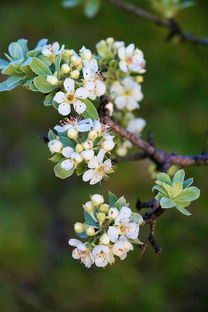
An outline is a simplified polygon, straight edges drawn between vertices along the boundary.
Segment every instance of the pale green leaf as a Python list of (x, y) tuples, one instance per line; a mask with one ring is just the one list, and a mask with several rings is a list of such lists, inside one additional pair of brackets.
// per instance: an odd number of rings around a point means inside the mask
[(177, 182), (183, 183), (184, 182), (185, 172), (182, 168), (181, 170), (178, 170), (175, 174), (173, 178), (172, 183)]
[(108, 204), (111, 206), (109, 207), (114, 207), (114, 205), (118, 199), (116, 195), (109, 191), (108, 194)]
[(84, 8), (84, 12), (86, 16), (90, 18), (95, 16), (99, 10), (100, 8), (101, 3), (100, 0), (88, 0), (86, 3), (85, 7)]
[(52, 75), (52, 73), (48, 66), (42, 61), (39, 59), (35, 57), (33, 57), (31, 62), (30, 67), (35, 74), (40, 75)]
[(182, 214), (189, 216), (192, 214), (184, 208), (180, 207), (176, 207), (178, 211), (179, 210)]
[(162, 197), (160, 200), (160, 204), (162, 208), (171, 208), (176, 206), (175, 202), (170, 199), (166, 197)]
[(47, 81), (47, 76), (38, 76), (34, 78), (34, 84), (35, 86), (40, 92), (45, 93), (49, 93), (54, 90), (54, 89), (58, 87), (57, 86), (49, 84)]
[(84, 102), (86, 105), (86, 109), (84, 113), (82, 114), (85, 119), (90, 118), (94, 120), (98, 119), (99, 117), (97, 110), (91, 101), (87, 99), (85, 99), (81, 101)]
[(64, 179), (71, 176), (74, 172), (75, 168), (73, 167), (72, 169), (68, 170), (64, 170), (61, 166), (61, 162), (59, 162), (54, 168), (55, 175), (58, 177), (62, 179)]
[(159, 180), (161, 182), (165, 183), (169, 185), (171, 184), (171, 180), (168, 174), (164, 173), (159, 173), (157, 176), (157, 180)]
[(199, 199), (200, 194), (200, 190), (196, 187), (193, 186), (183, 190), (180, 195), (179, 195), (175, 198), (177, 201), (184, 202), (196, 200), (198, 197)]

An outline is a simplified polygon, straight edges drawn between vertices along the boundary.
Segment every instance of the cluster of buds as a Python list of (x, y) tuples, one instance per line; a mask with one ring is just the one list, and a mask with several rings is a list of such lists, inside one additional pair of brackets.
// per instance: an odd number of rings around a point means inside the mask
[(143, 220), (142, 216), (137, 213), (133, 213), (131, 209), (128, 206), (124, 197), (118, 199), (114, 194), (109, 193), (108, 203), (105, 203), (103, 196), (99, 194), (95, 194), (91, 196), (91, 200), (87, 202), (83, 205), (85, 218), (85, 223), (76, 222), (74, 226), (74, 230), (79, 237), (89, 239), (85, 242), (75, 239), (70, 239), (68, 244), (76, 248), (72, 251), (72, 258), (80, 260), (88, 269), (93, 263), (99, 267), (104, 267), (108, 264), (113, 264), (115, 261), (115, 256), (119, 257), (123, 261), (126, 257), (128, 252), (133, 249), (133, 244), (143, 244), (138, 240), (139, 230), (139, 226), (142, 224)]
[(113, 172), (112, 167), (112, 163), (110, 158), (110, 154), (115, 145), (114, 138), (108, 131), (108, 126), (104, 125), (98, 120), (84, 119), (79, 121), (76, 119), (66, 119), (63, 125), (54, 127), (54, 132), (50, 130), (48, 134), (49, 140), (48, 146), (51, 153), (54, 154), (50, 160), (54, 162), (58, 162), (54, 169), (57, 177), (64, 178), (71, 176), (76, 169), (77, 175), (83, 175), (82, 177), (85, 182), (89, 181), (91, 185), (99, 182), (110, 173)]

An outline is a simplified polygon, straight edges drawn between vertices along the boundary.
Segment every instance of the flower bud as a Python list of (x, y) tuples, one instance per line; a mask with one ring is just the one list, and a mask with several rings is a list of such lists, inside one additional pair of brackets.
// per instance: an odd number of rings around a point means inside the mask
[(74, 128), (72, 128), (68, 130), (67, 134), (69, 138), (76, 139), (78, 135), (78, 130)]
[(67, 64), (63, 64), (61, 67), (61, 72), (64, 74), (66, 74), (70, 72), (70, 66)]
[(69, 147), (64, 147), (62, 151), (62, 153), (64, 157), (69, 158), (70, 157), (72, 152), (74, 151), (73, 148)]
[(88, 213), (92, 213), (94, 209), (93, 206), (92, 201), (90, 201), (86, 202), (83, 206), (84, 210), (88, 212)]
[(63, 146), (63, 144), (58, 140), (53, 140), (49, 142), (48, 145), (49, 149), (51, 153), (60, 153)]
[(115, 144), (113, 140), (107, 140), (102, 143), (102, 148), (108, 152), (112, 150), (114, 148)]
[(78, 163), (82, 162), (83, 158), (82, 157), (79, 153), (76, 152), (72, 152), (70, 156), (71, 158), (72, 159), (73, 159)]
[(114, 38), (110, 37), (109, 36), (106, 40), (106, 42), (108, 45), (112, 45), (114, 42)]
[(56, 85), (58, 82), (58, 81), (57, 77), (53, 76), (54, 75), (51, 75), (47, 76), (47, 82), (52, 85)]
[(93, 140), (97, 138), (98, 134), (96, 130), (91, 130), (88, 135), (88, 139), (91, 140)]
[(109, 205), (107, 204), (101, 204), (99, 208), (101, 212), (108, 212), (109, 208)]
[(115, 208), (113, 207), (109, 209), (108, 215), (109, 219), (116, 219), (119, 214), (119, 212), (117, 208)]
[(123, 147), (121, 147), (117, 149), (116, 152), (118, 156), (122, 156), (121, 157), (126, 155), (127, 153), (127, 148)]
[(88, 161), (91, 160), (94, 156), (94, 151), (92, 150), (86, 150), (84, 151), (83, 152), (82, 150), (81, 155), (84, 159), (84, 160)]
[(82, 61), (80, 57), (75, 55), (74, 54), (71, 58), (71, 60), (72, 64), (76, 66), (80, 64)]
[(135, 77), (136, 82), (138, 83), (142, 83), (144, 80), (145, 79), (141, 76), (139, 75)]
[(67, 49), (69, 50), (64, 50), (62, 53), (63, 56), (66, 57), (70, 57), (75, 54), (75, 51), (72, 49)]
[(75, 150), (77, 153), (81, 153), (83, 150), (83, 146), (81, 144), (77, 144), (75, 148)]
[(98, 206), (104, 203), (104, 199), (102, 195), (98, 194), (95, 194), (91, 196), (91, 198), (93, 205)]
[(98, 213), (97, 214), (97, 218), (101, 224), (105, 221), (106, 217), (105, 213), (100, 212)]
[(72, 161), (68, 159), (64, 160), (61, 162), (61, 168), (67, 171), (73, 168), (74, 164), (73, 161)]
[(77, 222), (74, 224), (74, 229), (76, 233), (82, 233), (85, 229), (85, 225), (83, 223)]
[(94, 227), (91, 226), (86, 229), (86, 234), (89, 236), (94, 236), (95, 235), (95, 231)]
[(81, 145), (85, 148), (84, 149), (88, 150), (86, 149), (92, 149), (93, 147), (93, 142), (90, 140), (86, 141)]
[(79, 72), (81, 70), (83, 66), (81, 62), (80, 65), (79, 63), (76, 67)]
[(100, 238), (100, 243), (106, 245), (108, 245), (110, 241), (110, 239), (108, 235), (106, 234), (108, 233), (104, 233)]
[(70, 77), (73, 79), (78, 79), (79, 77), (80, 72), (78, 70), (74, 70), (70, 73)]

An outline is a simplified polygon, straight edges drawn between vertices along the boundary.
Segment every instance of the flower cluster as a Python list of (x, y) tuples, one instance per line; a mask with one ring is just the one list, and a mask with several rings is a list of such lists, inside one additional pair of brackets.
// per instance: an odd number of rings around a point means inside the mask
[(99, 182), (104, 178), (106, 178), (109, 173), (113, 172), (112, 167), (112, 163), (110, 158), (110, 154), (115, 145), (113, 136), (108, 132), (108, 126), (104, 125), (98, 120), (85, 119), (81, 120), (73, 119), (71, 118), (64, 121), (63, 125), (54, 127), (54, 132), (50, 130), (48, 135), (49, 139), (48, 148), (53, 155), (50, 160), (57, 163), (54, 169), (56, 176), (63, 178), (71, 176), (76, 169), (77, 175), (83, 175), (82, 178), (86, 183), (88, 180), (91, 185)]
[(72, 258), (80, 260), (88, 269), (93, 263), (98, 267), (104, 267), (108, 264), (113, 264), (115, 261), (115, 256), (119, 257), (123, 261), (126, 257), (128, 252), (133, 249), (133, 244), (143, 244), (138, 240), (139, 230), (139, 226), (142, 224), (143, 220), (142, 216), (133, 212), (128, 206), (124, 197), (118, 199), (115, 195), (109, 192), (108, 203), (105, 203), (103, 196), (99, 194), (95, 194), (91, 196), (91, 200), (87, 202), (83, 205), (85, 218), (85, 223), (76, 222), (74, 226), (76, 234), (81, 238), (87, 238), (88, 240), (84, 243), (76, 239), (70, 239), (68, 244), (76, 248), (72, 251)]
[[(143, 98), (143, 95), (141, 86), (141, 82), (143, 82), (143, 78), (141, 74), (145, 73), (145, 63), (144, 56), (141, 50), (136, 48), (134, 44), (131, 44), (126, 47), (124, 42), (120, 41), (116, 41), (112, 38), (108, 38), (99, 42), (96, 47), (100, 58), (99, 62), (100, 66), (107, 69), (103, 74), (106, 80), (107, 93), (111, 106), (112, 104), (110, 113), (114, 115), (115, 119), (120, 122), (122, 126), (130, 131), (140, 135), (145, 125), (145, 120), (136, 116), (135, 111), (140, 107), (140, 103)], [(122, 156), (127, 154), (129, 148), (131, 148), (131, 143), (125, 140), (121, 139), (118, 142), (117, 155)], [(108, 103), (107, 108), (110, 107)]]

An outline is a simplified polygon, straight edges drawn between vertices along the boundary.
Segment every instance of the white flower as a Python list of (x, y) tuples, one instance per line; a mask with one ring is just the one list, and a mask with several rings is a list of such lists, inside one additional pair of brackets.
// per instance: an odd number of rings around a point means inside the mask
[(115, 144), (113, 140), (114, 138), (115, 137), (108, 134), (107, 134), (103, 136), (105, 140), (102, 144), (102, 148), (106, 151), (108, 152), (112, 150), (114, 148)]
[(100, 243), (104, 245), (108, 245), (110, 241), (109, 235), (108, 237), (107, 233), (104, 233), (100, 238)]
[(137, 108), (139, 108), (139, 106), (138, 102), (142, 100), (143, 99), (143, 95), (141, 91), (141, 85), (135, 82), (132, 78), (128, 77), (127, 77), (123, 79), (122, 83), (118, 82), (119, 81), (114, 82), (111, 88), (111, 92), (112, 94), (115, 98), (115, 104), (118, 109), (125, 109), (125, 108), (131, 111)]
[(74, 151), (73, 148), (69, 147), (64, 147), (62, 151), (63, 156), (67, 158), (70, 158), (71, 157), (71, 153)]
[(71, 160), (72, 158), (75, 162), (79, 163), (82, 162), (83, 158), (82, 157), (79, 153), (75, 152), (72, 152), (70, 158), (71, 156)]
[(76, 239), (70, 239), (68, 243), (69, 243), (70, 246), (77, 247), (73, 250), (72, 255), (72, 257), (75, 259), (80, 259), (83, 264), (88, 268), (92, 265), (94, 261), (93, 262), (93, 257), (92, 257), (90, 252), (86, 246), (85, 244), (80, 241)]
[(99, 182), (105, 177), (106, 177), (106, 174), (112, 170), (112, 164), (110, 159), (108, 159), (103, 162), (104, 155), (103, 150), (100, 150), (97, 156), (95, 156), (89, 161), (88, 166), (89, 170), (86, 171), (83, 175), (83, 181), (85, 182), (90, 181), (91, 186), (92, 185), (95, 184)]
[(61, 162), (61, 168), (67, 171), (73, 168), (74, 164), (74, 162), (68, 159), (64, 160)]
[(137, 118), (130, 120), (127, 126), (127, 130), (134, 133), (140, 134), (144, 127), (145, 127), (146, 123), (147, 122), (143, 119), (141, 118)]
[(95, 265), (98, 267), (105, 267), (108, 263), (112, 264), (114, 262), (114, 258), (108, 246), (102, 245), (98, 245), (92, 250), (92, 254), (94, 261)]
[(109, 237), (109, 238), (112, 242), (116, 242), (118, 240), (119, 236), (119, 228), (117, 228), (113, 226), (109, 226), (107, 233)]
[(72, 103), (75, 110), (78, 114), (82, 114), (86, 109), (86, 105), (80, 100), (82, 99), (86, 99), (88, 96), (88, 92), (85, 88), (81, 87), (75, 90), (75, 84), (74, 80), (70, 78), (66, 78), (64, 81), (64, 87), (66, 91), (66, 93), (65, 93), (61, 91), (57, 92), (53, 99), (53, 100), (59, 104), (58, 109), (59, 113), (64, 116), (68, 115), (71, 111), (71, 106), (70, 106)]
[(118, 50), (118, 55), (120, 59), (119, 65), (120, 69), (124, 72), (126, 72), (129, 70), (139, 73), (144, 73), (145, 71), (145, 62), (144, 57), (142, 51), (135, 49), (135, 45), (134, 44), (130, 44), (127, 48), (123, 47), (120, 47)]
[(48, 144), (49, 149), (51, 153), (60, 153), (63, 147), (63, 145), (59, 140), (53, 139), (55, 140), (50, 141)]
[(113, 254), (117, 256), (122, 260), (124, 260), (126, 258), (127, 254), (128, 251), (133, 250), (133, 245), (126, 239), (121, 237), (118, 241), (116, 241), (112, 248), (112, 250)]
[(83, 68), (83, 74), (85, 82), (84, 88), (85, 87), (88, 91), (89, 95), (88, 96), (91, 100), (95, 100), (96, 98), (101, 96), (106, 92), (106, 88), (105, 84), (101, 81), (99, 76), (97, 73), (98, 67), (96, 71), (93, 66), (89, 67), (90, 66)]
[(62, 53), (64, 49), (64, 45), (62, 45), (61, 49), (60, 46), (58, 42), (54, 42), (53, 44), (45, 45), (42, 49), (42, 53), (44, 56), (57, 55)]
[(122, 208), (120, 209), (118, 217), (115, 220), (115, 224), (118, 225), (121, 223), (125, 223), (123, 222), (128, 223), (130, 220), (131, 214), (132, 212), (130, 208), (123, 206), (124, 207), (120, 207)]
[(108, 216), (110, 219), (116, 219), (119, 214), (119, 212), (117, 208), (112, 207), (109, 209)]
[(122, 224), (121, 229), (122, 232), (127, 238), (132, 239), (136, 239), (138, 237), (139, 231), (139, 225), (135, 223), (131, 222), (130, 223), (126, 223)]
[(81, 156), (82, 156), (84, 160), (88, 161), (92, 159), (94, 156), (94, 151), (92, 150), (86, 150), (81, 152)]
[(104, 202), (104, 197), (101, 195), (99, 194), (95, 194), (91, 196), (91, 200), (93, 204), (93, 205), (97, 206), (103, 204)]

